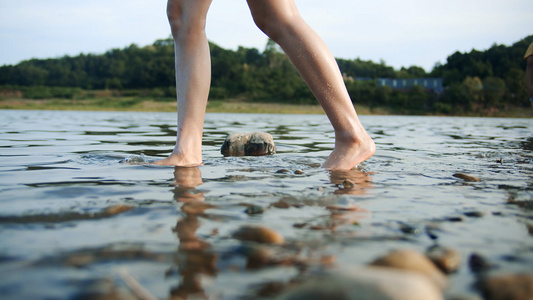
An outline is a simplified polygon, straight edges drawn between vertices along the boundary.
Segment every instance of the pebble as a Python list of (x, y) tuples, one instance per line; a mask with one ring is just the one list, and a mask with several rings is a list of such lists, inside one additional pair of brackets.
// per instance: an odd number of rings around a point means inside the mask
[(397, 250), (390, 253), (373, 261), (370, 265), (374, 266), (389, 267), (417, 272), (425, 275), (435, 283), (437, 287), (443, 289), (448, 285), (447, 279), (443, 273), (439, 270), (431, 260), (421, 253), (410, 249), (406, 249), (404, 250)]
[(258, 214), (262, 214), (264, 211), (263, 207), (256, 205), (251, 205), (245, 209), (245, 213), (250, 214), (248, 215)]
[(286, 201), (282, 199), (280, 199), (280, 200), (270, 205), (277, 208), (279, 208), (286, 209), (291, 207), (291, 205)]
[(527, 223), (527, 228), (530, 235), (533, 235), (533, 223)]
[(225, 156), (261, 156), (274, 154), (276, 151), (276, 147), (274, 143), (272, 135), (264, 132), (251, 132), (249, 133), (232, 133), (227, 136), (221, 148), (221, 153)]
[(488, 278), (481, 281), (480, 288), (483, 295), (486, 300), (529, 300), (533, 299), (533, 274), (503, 274), (501, 275), (496, 275)]
[(103, 212), (103, 214), (107, 216), (111, 216), (119, 214), (130, 210), (134, 208), (135, 207), (128, 205), (119, 204), (106, 208)]
[(462, 213), (466, 216), (471, 217), (483, 217), (484, 215), (484, 213), (479, 211), (470, 211)]
[(281, 174), (290, 173), (290, 170), (286, 169), (281, 169), (276, 171), (277, 174)]
[(355, 187), (357, 185), (354, 182), (348, 179), (344, 179), (342, 183), (343, 187), (346, 189), (350, 189)]
[(480, 182), (481, 180), (480, 178), (473, 176), (461, 173), (456, 173), (452, 176), (462, 179), (467, 182)]
[(239, 240), (244, 241), (250, 241), (259, 243), (276, 244), (280, 245), (284, 243), (284, 237), (277, 232), (271, 229), (261, 226), (248, 226), (248, 225), (240, 228), (233, 233), (233, 237)]
[(368, 299), (377, 300), (443, 300), (442, 292), (432, 284), (425, 276), (412, 272), (393, 269), (389, 269), (370, 267), (365, 268), (349, 268), (332, 270), (316, 278), (311, 279), (287, 291), (278, 298), (284, 300), (327, 300), (331, 299), (340, 300), (364, 300)]
[(305, 173), (301, 170), (296, 170), (295, 169), (294, 174), (300, 175)]
[(491, 266), (489, 262), (482, 256), (476, 253), (474, 253), (470, 255), (468, 263), (471, 271), (475, 273), (478, 273), (487, 271), (491, 269)]
[(426, 255), (437, 267), (445, 273), (451, 273), (455, 272), (459, 269), (461, 262), (461, 256), (459, 252), (453, 249), (440, 246), (433, 246), (428, 249)]

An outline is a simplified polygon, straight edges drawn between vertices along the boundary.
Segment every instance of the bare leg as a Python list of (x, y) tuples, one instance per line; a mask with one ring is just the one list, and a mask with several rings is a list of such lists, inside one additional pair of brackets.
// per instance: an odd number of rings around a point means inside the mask
[(168, 0), (167, 7), (167, 12), (175, 44), (175, 58), (178, 118), (176, 143), (173, 151), (168, 158), (154, 162), (160, 165), (189, 166), (202, 165), (202, 138), (206, 107), (211, 77), (210, 55), (208, 42), (205, 32), (206, 15), (212, 0)]
[(333, 169), (350, 169), (373, 155), (375, 151), (375, 144), (365, 130), (359, 120), (345, 86), (341, 73), (333, 56), (323, 41), (301, 17), (298, 12), (293, 0), (247, 0), (249, 6), (255, 22), (260, 29), (282, 47), (325, 111), (335, 131), (335, 148), (323, 165), (324, 168)]

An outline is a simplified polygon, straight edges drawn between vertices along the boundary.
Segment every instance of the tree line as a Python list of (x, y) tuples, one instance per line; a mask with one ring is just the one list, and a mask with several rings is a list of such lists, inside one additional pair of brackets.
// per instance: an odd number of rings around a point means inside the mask
[[(389, 107), (399, 112), (418, 113), (430, 112), (448, 114), (489, 111), (528, 105), (525, 82), (525, 63), (523, 56), (528, 46), (533, 40), (533, 34), (509, 46), (495, 44), (486, 51), (473, 50), (467, 53), (457, 52), (449, 56), (445, 64), (436, 64), (430, 72), (416, 66), (396, 70), (382, 61), (378, 63), (358, 59), (336, 59), (345, 78), (346, 86), (354, 102), (374, 107)], [(146, 96), (175, 98), (174, 45), (172, 39), (161, 39), (148, 46), (140, 47), (134, 44), (122, 49), (112, 49), (100, 55), (83, 54), (52, 59), (31, 59), (15, 65), (0, 66), (0, 90), (18, 91), (25, 98), (77, 98), (85, 91), (108, 89), (123, 95), (141, 90)], [(255, 48), (240, 47), (236, 50), (224, 49), (213, 43), (209, 44), (211, 53), (212, 75), (210, 99), (242, 98), (251, 101), (263, 101), (302, 104), (316, 103), (310, 91), (280, 48), (270, 39), (262, 52)], [(396, 90), (390, 87), (379, 87), (375, 78), (423, 78), (438, 77), (444, 79), (445, 90), (441, 93), (428, 92), (418, 85), (409, 90)], [(375, 80), (357, 80), (357, 78), (369, 78)]]

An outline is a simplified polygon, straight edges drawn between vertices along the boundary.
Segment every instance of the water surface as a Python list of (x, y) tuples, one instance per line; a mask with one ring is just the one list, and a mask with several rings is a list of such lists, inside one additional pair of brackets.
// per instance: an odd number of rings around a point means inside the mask
[[(533, 123), (528, 119), (453, 118), (396, 116), (362, 116), (362, 122), (376, 142), (376, 155), (353, 171), (329, 172), (319, 167), (333, 149), (333, 131), (326, 117), (321, 115), (207, 114), (204, 135), (204, 166), (197, 168), (160, 167), (134, 162), (148, 162), (167, 156), (175, 141), (175, 113), (33, 111), (0, 111), (0, 294), (2, 298), (25, 299), (74, 298), (103, 293), (128, 291), (127, 279), (132, 277), (157, 298), (207, 295), (211, 299), (255, 298), (259, 296), (273, 296), (289, 282), (312, 270), (342, 266), (362, 266), (394, 249), (415, 249), (422, 252), (436, 244), (459, 250), (464, 262), (458, 272), (449, 276), (451, 283), (446, 295), (476, 293), (472, 286), (476, 279), (466, 263), (474, 252), (484, 257), (500, 271), (515, 272), (530, 271), (533, 264), (533, 239), (526, 224), (533, 222)], [(254, 266), (250, 265), (247, 245), (233, 238), (232, 233), (242, 225), (264, 225), (281, 233), (287, 241), (285, 245), (271, 248), (284, 263)], [(278, 151), (276, 155), (260, 157), (222, 157), (219, 147), (230, 132), (263, 131), (273, 135)], [(480, 182), (468, 182), (454, 176), (457, 172), (481, 178)], [(246, 212), (250, 205), (260, 206), (265, 212), (252, 215)], [(346, 189), (342, 183), (346, 178), (356, 184)], [(203, 208), (189, 203), (204, 203)]]

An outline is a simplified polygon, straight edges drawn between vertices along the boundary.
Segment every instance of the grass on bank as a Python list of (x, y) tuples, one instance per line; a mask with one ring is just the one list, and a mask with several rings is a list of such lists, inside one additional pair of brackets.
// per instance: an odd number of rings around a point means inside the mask
[[(108, 97), (102, 97), (82, 99), (62, 99), (58, 98), (44, 99), (34, 99), (14, 98), (10, 97), (0, 98), (0, 109), (52, 110), (106, 111), (172, 112), (176, 112), (177, 108), (175, 99), (167, 97), (162, 98), (131, 96), (123, 96), (117, 97), (112, 96)], [(277, 103), (270, 103), (248, 102), (237, 99), (229, 99), (225, 100), (209, 100), (207, 107), (207, 112), (216, 113), (268, 113), (291, 114), (324, 114), (323, 110), (318, 104), (314, 105), (304, 105)], [(513, 108), (505, 110), (480, 113), (461, 114), (460, 116), (483, 117), (500, 117), (533, 118), (533, 107), (531, 108)], [(355, 104), (358, 115), (436, 115), (430, 113), (406, 111), (384, 107), (371, 107)]]

